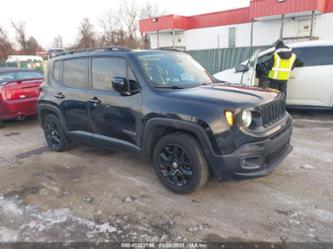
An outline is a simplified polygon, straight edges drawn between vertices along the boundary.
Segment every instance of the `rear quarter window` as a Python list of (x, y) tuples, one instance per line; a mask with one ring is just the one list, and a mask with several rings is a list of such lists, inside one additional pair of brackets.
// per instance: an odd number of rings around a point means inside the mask
[(62, 61), (55, 61), (53, 67), (53, 71), (52, 75), (53, 79), (57, 81), (61, 81), (61, 69)]
[(76, 59), (72, 59), (64, 60), (63, 69), (63, 84), (71, 88), (88, 88), (88, 62), (89, 62), (88, 58), (80, 58)]
[(318, 65), (333, 65), (333, 46), (322, 46), (320, 47), (314, 47), (294, 48), (293, 51), (297, 57), (295, 64), (295, 67), (320, 66)]

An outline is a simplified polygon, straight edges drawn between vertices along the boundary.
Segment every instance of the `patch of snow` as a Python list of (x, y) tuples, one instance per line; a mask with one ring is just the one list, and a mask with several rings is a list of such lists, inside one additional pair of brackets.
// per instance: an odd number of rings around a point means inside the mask
[[(109, 223), (98, 224), (93, 221), (76, 216), (68, 209), (53, 209), (43, 212), (40, 208), (22, 204), (19, 200), (12, 198), (6, 198), (0, 197), (0, 213), (6, 217), (20, 222), (22, 224), (17, 229), (17, 231), (11, 230), (4, 228), (0, 228), (0, 242), (9, 241), (16, 241), (19, 236), (20, 236), (21, 232), (27, 229), (31, 229), (34, 233), (38, 231), (40, 233), (47, 232), (54, 229), (58, 230), (62, 233), (71, 232), (73, 229), (76, 230), (86, 231), (90, 239), (100, 235), (117, 232), (117, 229)], [(64, 230), (63, 228), (65, 223), (69, 223), (71, 225), (64, 227), (69, 227), (70, 231)]]
[(305, 164), (301, 165), (302, 170), (303, 169), (313, 170), (316, 168), (313, 166), (308, 164)]
[(117, 229), (109, 224), (110, 223), (106, 223), (99, 225), (95, 225), (95, 230), (99, 232), (106, 233), (112, 233), (117, 231)]
[(134, 201), (135, 199), (135, 198), (131, 196), (127, 196), (123, 201), (125, 203), (130, 203)]
[(333, 222), (333, 213), (325, 210), (319, 209), (314, 209), (313, 212), (320, 220), (322, 222)]
[(23, 214), (23, 210), (17, 205), (17, 201), (11, 200), (6, 200), (6, 199), (2, 197), (0, 200), (0, 208), (4, 210), (6, 212), (8, 212), (14, 215), (21, 215)]
[(16, 242), (18, 237), (18, 232), (13, 230), (11, 230), (5, 227), (0, 227), (0, 242)]

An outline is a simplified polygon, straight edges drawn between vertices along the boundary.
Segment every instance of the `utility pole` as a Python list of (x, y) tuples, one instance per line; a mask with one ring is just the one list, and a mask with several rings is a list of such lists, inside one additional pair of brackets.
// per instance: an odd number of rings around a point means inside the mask
[(220, 39), (220, 35), (218, 35), (217, 38), (217, 45), (218, 51), (217, 49), (218, 55), (218, 71), (222, 70), (221, 69), (221, 56), (222, 58), (221, 54)]
[(252, 19), (251, 22), (251, 27), (250, 42), (250, 54), (249, 59), (252, 55), (253, 51), (252, 52), (253, 48), (253, 42), (254, 36), (253, 38), (254, 32), (254, 19)]
[(174, 49), (175, 47), (175, 32), (173, 28), (172, 30), (172, 45)]
[(283, 39), (284, 25), (285, 14), (282, 14), (281, 26), (280, 33), (280, 39)]
[(313, 9), (311, 19), (310, 35), (310, 40), (314, 39), (313, 38), (313, 32), (314, 18), (315, 11)]
[(161, 47), (160, 46), (159, 37), (159, 30), (157, 30), (157, 48)]

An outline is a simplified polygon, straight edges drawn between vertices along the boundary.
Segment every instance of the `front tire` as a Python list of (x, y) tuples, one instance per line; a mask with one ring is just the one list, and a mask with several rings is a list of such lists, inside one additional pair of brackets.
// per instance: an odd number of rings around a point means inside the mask
[(61, 152), (70, 149), (72, 144), (70, 140), (67, 137), (58, 118), (58, 117), (53, 114), (48, 114), (44, 120), (43, 124), (44, 134), (48, 145), (51, 151)]
[(170, 190), (178, 194), (188, 194), (198, 190), (205, 185), (209, 178), (209, 171), (207, 163), (197, 139), (190, 135), (182, 132), (177, 132), (165, 136), (158, 141), (153, 153), (153, 164), (156, 172), (161, 182)]
[(2, 120), (0, 120), (0, 129), (4, 127), (4, 124)]

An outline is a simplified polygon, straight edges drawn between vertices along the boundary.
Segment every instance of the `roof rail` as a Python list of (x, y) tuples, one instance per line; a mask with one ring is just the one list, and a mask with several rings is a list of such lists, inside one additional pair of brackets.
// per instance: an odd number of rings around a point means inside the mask
[(161, 47), (153, 49), (155, 50), (159, 50), (172, 51), (180, 52), (184, 52), (184, 49), (176, 48), (164, 47)]
[(64, 53), (60, 53), (59, 56), (62, 55), (74, 54), (79, 53), (92, 52), (97, 51), (108, 52), (106, 51), (119, 52), (130, 52), (131, 50), (125, 47), (117, 46), (112, 46), (108, 47), (98, 47), (92, 48), (76, 49), (65, 51)]

